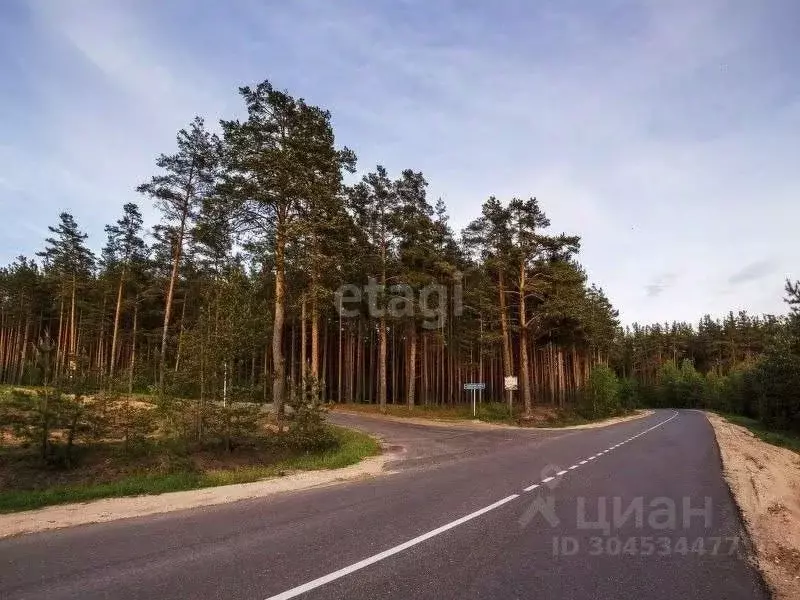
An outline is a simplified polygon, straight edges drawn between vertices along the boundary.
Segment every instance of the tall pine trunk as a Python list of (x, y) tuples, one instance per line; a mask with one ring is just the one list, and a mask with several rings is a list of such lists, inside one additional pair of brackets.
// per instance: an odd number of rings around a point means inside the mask
[(126, 275), (126, 270), (123, 266), (118, 286), (114, 320), (112, 333), (111, 352), (109, 367), (109, 380), (113, 380), (115, 367), (117, 360), (117, 344), (120, 318), (121, 314), (124, 283)]
[(165, 306), (161, 344), (161, 352), (159, 358), (159, 389), (163, 394), (166, 366), (166, 356), (169, 326), (171, 317), (173, 300), (179, 269), (185, 233), (186, 222), (188, 217), (188, 192), (187, 196), (182, 214), (177, 237), (173, 254), (173, 261)]
[(70, 336), (69, 338), (70, 342), (69, 346), (70, 364), (70, 372), (74, 366), (73, 362), (75, 358), (77, 347), (76, 308), (76, 277), (73, 273), (72, 280), (71, 296), (70, 319)]
[(19, 361), (17, 377), (17, 384), (21, 386), (25, 368), (27, 348), (29, 341), (30, 322), (31, 316), (29, 311), (26, 314), (23, 340), (19, 355)]
[(415, 323), (412, 321), (409, 326), (408, 339), (409, 348), (408, 353), (406, 402), (409, 409), (413, 408), (415, 403), (416, 381), (417, 344), (417, 333)]
[(182, 354), (185, 323), (186, 309), (188, 298), (188, 289), (184, 294), (181, 311), (181, 318), (179, 327), (178, 340), (176, 352), (174, 372), (177, 374), (179, 371)]
[(278, 421), (279, 430), (282, 426), (284, 402), (285, 372), (285, 361), (282, 344), (285, 321), (285, 248), (286, 244), (284, 224), (279, 216), (279, 222), (277, 226), (275, 252), (275, 290), (274, 319), (272, 341), (273, 369), (273, 380), (272, 391), (273, 411)]
[(319, 306), (315, 294), (311, 300), (311, 361), (310, 370), (311, 376), (315, 379), (320, 379), (320, 317)]
[[(502, 270), (501, 268), (498, 273), (498, 283), (500, 314), (503, 354), (503, 369), (504, 377), (508, 377), (513, 376), (513, 362), (507, 310), (505, 282)], [(513, 392), (510, 390), (506, 392), (509, 409), (509, 413), (513, 412)]]
[(138, 319), (138, 293), (135, 299), (134, 309), (133, 324), (131, 346), (130, 363), (129, 367), (128, 382), (128, 395), (132, 394), (135, 370), (136, 358), (137, 337)]
[(524, 414), (524, 418), (532, 418), (532, 400), (531, 387), (529, 378), (528, 359), (527, 320), (527, 314), (525, 301), (526, 281), (526, 273), (524, 263), (520, 263), (519, 284), (519, 322), (520, 330), (519, 335), (520, 357), (520, 385), (523, 398)]

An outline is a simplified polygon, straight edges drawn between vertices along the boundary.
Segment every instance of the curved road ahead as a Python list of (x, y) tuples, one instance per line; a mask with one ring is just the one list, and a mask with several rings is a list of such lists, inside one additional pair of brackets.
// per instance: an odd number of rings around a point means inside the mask
[(106, 598), (347, 599), (472, 598), (677, 599), (767, 599), (758, 574), (751, 564), (740, 520), (723, 477), (714, 435), (703, 414), (689, 411), (658, 411), (645, 418), (598, 429), (545, 431), (471, 427), (433, 427), (334, 413), (333, 421), (377, 433), (387, 445), (405, 448), (389, 465), (392, 473), (378, 478), (213, 507), (30, 535), (0, 541), (0, 598)]

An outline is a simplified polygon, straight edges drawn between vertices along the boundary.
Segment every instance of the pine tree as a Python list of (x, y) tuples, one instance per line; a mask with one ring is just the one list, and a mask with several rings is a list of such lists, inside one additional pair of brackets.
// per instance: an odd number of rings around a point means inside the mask
[(109, 379), (113, 380), (118, 359), (118, 343), (120, 319), (123, 310), (125, 287), (131, 270), (141, 271), (145, 266), (147, 259), (147, 247), (141, 235), (143, 221), (138, 206), (133, 203), (126, 203), (123, 208), (123, 216), (113, 225), (109, 225), (105, 227), (108, 239), (102, 253), (101, 261), (107, 272), (117, 274), (118, 280), (109, 365)]
[(159, 388), (163, 393), (166, 368), (167, 343), (174, 296), (182, 256), (187, 236), (191, 231), (204, 198), (210, 194), (215, 183), (220, 149), (219, 139), (205, 130), (203, 118), (195, 117), (188, 130), (182, 128), (177, 135), (177, 153), (170, 155), (162, 154), (156, 161), (156, 166), (165, 172), (152, 177), (150, 181), (139, 186), (138, 191), (154, 199), (156, 207), (162, 212), (162, 218), (170, 231), (172, 268), (166, 295), (159, 362)]
[(550, 226), (550, 222), (540, 207), (538, 202), (534, 197), (524, 201), (514, 197), (509, 204), (510, 228), (512, 243), (511, 255), (517, 270), (514, 276), (518, 307), (518, 315), (520, 366), (520, 384), (524, 407), (524, 418), (530, 418), (532, 414), (532, 387), (530, 382), (528, 348), (530, 328), (538, 323), (540, 316), (530, 305), (544, 301), (544, 291), (549, 279), (548, 268), (551, 261), (567, 261), (578, 249), (580, 239), (576, 236), (549, 236), (542, 232)]
[(350, 196), (351, 206), (354, 212), (356, 223), (363, 233), (370, 253), (366, 266), (373, 289), (377, 290), (377, 294), (370, 298), (371, 312), (378, 316), (378, 402), (382, 410), (386, 410), (387, 396), (387, 291), (387, 284), (394, 271), (396, 264), (396, 242), (398, 237), (399, 203), (397, 192), (384, 167), (378, 165), (375, 171), (364, 176), (361, 182), (352, 188)]
[[(467, 249), (473, 252), (490, 274), (496, 278), (498, 305), (502, 344), (503, 371), (506, 378), (512, 376), (515, 372), (508, 310), (507, 283), (512, 266), (511, 225), (511, 214), (496, 197), (492, 196), (482, 205), (482, 216), (469, 224), (462, 234), (462, 238)], [(509, 406), (511, 406), (511, 392), (509, 392)]]
[[(85, 244), (88, 235), (82, 232), (71, 214), (63, 211), (59, 216), (59, 225), (47, 227), (53, 236), (46, 239), (46, 248), (37, 254), (43, 259), (45, 273), (57, 281), (60, 304), (59, 313), (59, 327), (56, 358), (56, 374), (60, 373), (67, 360), (71, 360), (70, 371), (75, 371), (78, 351), (78, 288), (89, 279), (94, 269), (95, 257)], [(65, 300), (69, 302), (68, 308), (63, 307)]]
[(274, 270), (274, 306), (272, 336), (273, 400), (275, 413), (280, 421), (283, 415), (285, 360), (282, 344), (286, 314), (286, 254), (288, 245), (299, 241), (305, 231), (301, 210), (310, 199), (318, 198), (331, 179), (338, 177), (338, 170), (352, 162), (352, 153), (346, 150), (336, 150), (328, 112), (273, 88), (267, 80), (254, 87), (239, 88), (249, 114), (246, 121), (223, 121), (225, 160), (223, 180), (219, 190), (220, 202), (224, 203), (231, 218), (234, 231), (251, 242), (251, 247), (259, 246), (271, 253)]

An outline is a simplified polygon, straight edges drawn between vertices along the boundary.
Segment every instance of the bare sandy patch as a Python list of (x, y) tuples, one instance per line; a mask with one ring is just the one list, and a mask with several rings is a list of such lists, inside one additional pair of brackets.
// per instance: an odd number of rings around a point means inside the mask
[(795, 600), (800, 597), (800, 454), (761, 441), (745, 428), (731, 423), (715, 414), (707, 413), (716, 435), (722, 458), (725, 477), (741, 510), (748, 532), (755, 546), (758, 564), (776, 599)]
[(115, 520), (163, 513), (269, 496), (280, 493), (330, 485), (346, 481), (372, 477), (383, 474), (386, 461), (392, 459), (391, 454), (368, 458), (357, 464), (339, 469), (299, 472), (284, 477), (272, 478), (255, 482), (144, 496), (103, 499), (89, 502), (48, 507), (30, 511), (0, 515), (0, 538), (84, 524), (105, 522)]

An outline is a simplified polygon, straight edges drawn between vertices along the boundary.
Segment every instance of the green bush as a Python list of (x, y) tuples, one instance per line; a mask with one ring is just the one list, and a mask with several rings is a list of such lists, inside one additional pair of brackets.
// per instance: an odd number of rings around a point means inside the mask
[(635, 379), (628, 377), (619, 380), (619, 386), (618, 395), (620, 406), (623, 411), (628, 412), (638, 408), (640, 402), (639, 397), (640, 391), (638, 383)]
[(680, 375), (677, 386), (678, 403), (676, 406), (692, 408), (703, 407), (706, 388), (706, 381), (704, 376), (696, 370), (692, 362), (687, 359), (683, 359), (680, 369)]
[(290, 408), (288, 438), (290, 444), (296, 448), (306, 450), (319, 450), (335, 446), (337, 442), (334, 433), (327, 425), (325, 421), (326, 408), (319, 401), (319, 385), (312, 377), (307, 377), (303, 386), (299, 390), (296, 386), (290, 392), (287, 404)]
[(15, 390), (11, 392), (7, 401), (3, 403), (0, 421), (22, 440), (24, 446), (36, 449), (42, 459), (52, 466), (72, 467), (76, 457), (75, 448), (100, 440), (107, 434), (110, 423), (108, 419), (107, 404), (103, 399), (97, 400), (85, 397), (79, 393), (67, 394), (53, 388), (42, 388), (30, 393), (25, 391)]
[(745, 393), (749, 392), (754, 398), (757, 408), (758, 418), (768, 427), (783, 430), (800, 431), (800, 356), (784, 352), (775, 351), (768, 354), (757, 364), (753, 372), (753, 380), (752, 390), (746, 388)]
[(590, 373), (587, 384), (579, 405), (578, 412), (584, 418), (594, 419), (607, 417), (619, 414), (622, 410), (622, 405), (620, 401), (620, 383), (614, 371), (603, 365), (598, 365)]
[(259, 405), (240, 402), (233, 402), (228, 404), (214, 403), (208, 404), (204, 416), (205, 427), (204, 436), (221, 442), (227, 451), (231, 451), (239, 442), (256, 437), (261, 428), (262, 416)]
[(663, 408), (667, 407), (674, 408), (682, 407), (684, 403), (681, 397), (682, 387), (682, 377), (680, 369), (672, 362), (667, 362), (662, 365), (658, 372), (654, 395), (657, 407)]
[(726, 413), (737, 414), (752, 418), (757, 418), (757, 399), (755, 369), (754, 365), (739, 365), (726, 376), (719, 378), (715, 375), (708, 374), (707, 379), (707, 389), (714, 384), (716, 388), (716, 393), (706, 407)]

